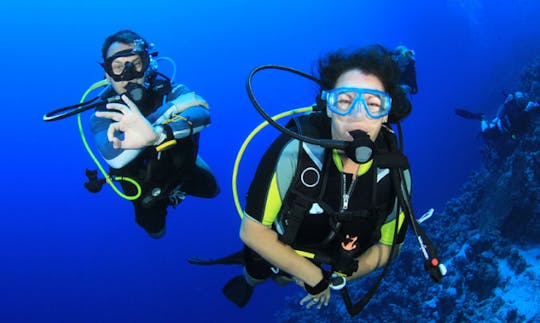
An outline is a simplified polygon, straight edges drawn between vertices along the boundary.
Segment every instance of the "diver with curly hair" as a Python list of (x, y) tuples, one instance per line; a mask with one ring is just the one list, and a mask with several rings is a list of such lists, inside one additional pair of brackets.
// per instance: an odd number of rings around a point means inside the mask
[[(334, 52), (319, 60), (318, 68), (320, 81), (318, 103), (325, 106), (323, 110), (295, 119), (297, 131), (315, 138), (362, 143), (353, 157), (341, 149), (326, 148), (281, 135), (269, 148), (263, 156), (249, 189), (239, 236), (246, 246), (243, 251), (215, 261), (189, 260), (200, 265), (240, 263), (244, 265), (243, 273), (229, 281), (222, 290), (225, 296), (241, 308), (247, 304), (255, 286), (271, 278), (280, 285), (295, 281), (308, 293), (300, 302), (308, 308), (326, 306), (330, 300), (331, 274), (337, 272), (348, 281), (360, 278), (383, 266), (397, 255), (405, 234), (403, 212), (399, 206), (389, 169), (381, 165), (378, 157), (396, 148), (390, 144), (396, 138), (388, 122), (398, 122), (410, 113), (411, 106), (399, 82), (400, 70), (390, 51), (379, 45), (361, 48), (353, 52)], [(407, 168), (401, 188), (410, 192), (410, 176)], [(331, 264), (331, 270), (322, 263)]]

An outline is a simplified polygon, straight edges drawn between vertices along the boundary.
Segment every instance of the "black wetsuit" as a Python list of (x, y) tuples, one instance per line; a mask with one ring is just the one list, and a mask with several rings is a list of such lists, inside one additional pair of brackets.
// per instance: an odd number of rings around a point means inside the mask
[[(158, 152), (154, 146), (147, 147), (141, 150), (132, 150), (114, 149), (106, 136), (106, 132), (112, 120), (92, 116), (91, 127), (99, 150), (111, 167), (110, 171), (111, 175), (128, 177), (137, 181), (142, 186), (142, 193), (141, 197), (133, 201), (136, 222), (149, 233), (158, 233), (164, 230), (168, 205), (179, 203), (181, 199), (174, 202), (169, 199), (169, 194), (176, 189), (189, 195), (208, 198), (216, 196), (219, 190), (216, 180), (211, 171), (198, 156), (199, 132), (210, 123), (209, 111), (206, 102), (200, 97), (183, 85), (177, 85), (166, 95), (150, 93), (143, 102), (138, 104), (143, 115), (154, 125), (160, 125), (166, 122), (172, 135), (177, 143), (167, 150)], [(132, 196), (136, 193), (136, 187), (128, 182), (120, 181), (125, 194)], [(181, 119), (170, 119), (179, 114)]]

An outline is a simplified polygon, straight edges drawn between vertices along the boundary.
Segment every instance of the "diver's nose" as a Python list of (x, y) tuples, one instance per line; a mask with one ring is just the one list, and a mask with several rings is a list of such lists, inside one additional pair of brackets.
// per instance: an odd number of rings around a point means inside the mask
[(358, 99), (356, 103), (353, 108), (352, 114), (355, 119), (362, 120), (368, 119), (368, 115), (367, 115), (363, 100)]

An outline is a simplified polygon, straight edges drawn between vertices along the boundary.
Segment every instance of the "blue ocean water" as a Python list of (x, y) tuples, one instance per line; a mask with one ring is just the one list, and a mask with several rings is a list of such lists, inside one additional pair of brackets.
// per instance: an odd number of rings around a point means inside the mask
[[(414, 203), (419, 213), (429, 208), (442, 208), (480, 163), (478, 124), (455, 117), (454, 108), (461, 107), (494, 115), (507, 90), (517, 90), (521, 68), (540, 53), (540, 4), (533, 1), (359, 1), (355, 0), (245, 1), (23, 1), (3, 5), (0, 14), (0, 50), (4, 70), (0, 83), (3, 100), (3, 124), (4, 152), (0, 164), (3, 174), (0, 238), (0, 322), (169, 322), (278, 321), (274, 313), (285, 305), (285, 297), (297, 287), (278, 288), (270, 283), (257, 288), (248, 307), (238, 310), (220, 294), (225, 281), (239, 273), (240, 267), (194, 267), (185, 261), (191, 256), (217, 257), (242, 248), (237, 232), (240, 221), (233, 204), (230, 179), (237, 150), (250, 131), (263, 120), (249, 103), (244, 82), (251, 69), (262, 64), (284, 64), (310, 73), (321, 55), (339, 48), (352, 48), (378, 42), (391, 48), (403, 43), (416, 51), (419, 92), (413, 99), (413, 114), (403, 123), (406, 151), (411, 162), (414, 179)], [(101, 43), (106, 36), (124, 28), (136, 31), (155, 44), (161, 55), (175, 59), (178, 69), (176, 81), (184, 83), (206, 98), (211, 106), (213, 125), (203, 132), (200, 153), (214, 170), (223, 192), (213, 200), (190, 198), (168, 215), (167, 236), (157, 241), (149, 238), (134, 222), (130, 204), (117, 197), (108, 187), (95, 196), (84, 189), (84, 169), (94, 167), (81, 142), (75, 118), (47, 124), (41, 118), (49, 110), (76, 103), (88, 86), (104, 76), (99, 65)], [(313, 103), (314, 85), (308, 81), (278, 71), (260, 75), (261, 85), (256, 88), (270, 114)], [(246, 191), (257, 160), (276, 132), (269, 128), (250, 145), (239, 174), (240, 197)]]

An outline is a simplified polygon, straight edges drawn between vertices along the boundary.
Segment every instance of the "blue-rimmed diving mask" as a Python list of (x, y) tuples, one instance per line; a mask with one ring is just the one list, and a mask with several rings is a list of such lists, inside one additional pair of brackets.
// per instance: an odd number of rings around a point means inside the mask
[(389, 114), (391, 109), (392, 101), (391, 97), (386, 93), (378, 90), (365, 88), (340, 87), (327, 91), (322, 91), (321, 98), (327, 102), (327, 108), (334, 113), (341, 116), (351, 115), (357, 108), (360, 112), (361, 106), (369, 117), (375, 119), (381, 118)]

